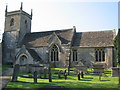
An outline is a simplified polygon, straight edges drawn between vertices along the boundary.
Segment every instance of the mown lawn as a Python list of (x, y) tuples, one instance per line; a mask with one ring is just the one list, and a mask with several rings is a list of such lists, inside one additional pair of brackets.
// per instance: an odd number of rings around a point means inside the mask
[(52, 68), (52, 78), (52, 82), (48, 82), (50, 81), (47, 79), (39, 79), (38, 77), (38, 82), (39, 83), (35, 84), (33, 78), (28, 78), (18, 77), (18, 82), (9, 82), (6, 88), (42, 88), (46, 86), (64, 86), (66, 88), (112, 88), (114, 90), (118, 89), (118, 77), (111, 77), (111, 71), (105, 71), (105, 75), (107, 76), (101, 78), (101, 81), (99, 81), (99, 76), (94, 74), (90, 69), (88, 72), (89, 73), (85, 75), (83, 79), (82, 77), (81, 80), (79, 80), (77, 79), (77, 75), (74, 75), (72, 70), (70, 73), (70, 75), (69, 75), (67, 80), (65, 80), (63, 74), (61, 79), (58, 79), (58, 75), (57, 74), (53, 74), (54, 73), (58, 71), (59, 70), (65, 70), (65, 68)]

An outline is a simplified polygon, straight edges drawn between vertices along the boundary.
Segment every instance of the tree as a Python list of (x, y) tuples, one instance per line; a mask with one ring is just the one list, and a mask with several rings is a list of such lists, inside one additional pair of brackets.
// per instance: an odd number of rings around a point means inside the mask
[(118, 66), (118, 69), (119, 81), (118, 85), (120, 85), (120, 74), (119, 70), (120, 66), (120, 29), (118, 29), (118, 33), (115, 39), (115, 45), (117, 52), (117, 58), (118, 62), (117, 60), (118, 64), (117, 62)]
[(118, 32), (116, 40), (117, 38), (116, 42), (117, 52), (118, 64), (119, 68), (120, 66), (120, 30), (119, 28)]

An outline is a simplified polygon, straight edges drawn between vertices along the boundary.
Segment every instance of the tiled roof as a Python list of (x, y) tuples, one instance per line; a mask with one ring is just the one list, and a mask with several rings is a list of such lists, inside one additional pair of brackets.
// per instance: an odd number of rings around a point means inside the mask
[(41, 58), (35, 50), (31, 49), (27, 49), (31, 56), (33, 57), (34, 61), (41, 61), (42, 59)]
[(49, 45), (48, 41), (51, 36), (53, 33), (54, 31), (58, 37), (61, 41), (61, 44), (67, 44), (71, 43), (72, 38), (73, 34), (73, 29), (66, 29), (64, 30), (58, 30), (52, 31), (38, 32), (26, 34), (24, 38), (23, 39), (22, 44), (26, 45), (26, 47), (35, 47), (44, 46), (48, 46)]
[(76, 33), (74, 38), (73, 41), (73, 45), (72, 46), (87, 47), (103, 47), (110, 46), (114, 46), (114, 39), (115, 35), (113, 30), (109, 30), (105, 31), (100, 31), (88, 32), (84, 32)]

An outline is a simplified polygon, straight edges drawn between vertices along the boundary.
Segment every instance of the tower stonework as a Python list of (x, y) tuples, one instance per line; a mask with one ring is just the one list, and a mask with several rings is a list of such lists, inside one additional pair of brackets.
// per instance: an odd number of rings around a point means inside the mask
[(22, 5), (20, 9), (20, 10), (13, 11), (9, 12), (7, 12), (7, 7), (6, 5), (5, 16), (5, 23), (4, 27), (3, 40), (3, 63), (14, 63), (15, 57), (15, 50), (18, 45), (22, 40), (26, 33), (31, 33), (31, 26), (32, 14), (30, 15), (24, 11), (22, 9)]

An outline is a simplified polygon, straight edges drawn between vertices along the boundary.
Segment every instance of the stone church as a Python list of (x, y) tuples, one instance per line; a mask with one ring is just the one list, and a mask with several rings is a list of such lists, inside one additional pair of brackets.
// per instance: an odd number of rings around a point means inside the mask
[(19, 64), (22, 65), (35, 64), (39, 65), (40, 64), (47, 64), (51, 65), (51, 67), (59, 68), (68, 67), (68, 66), (73, 67), (80, 64), (81, 63), (89, 68), (93, 67), (93, 64), (103, 64), (106, 68), (110, 68), (116, 66), (116, 55), (114, 45), (114, 39), (116, 35), (114, 30), (95, 31), (93, 32), (76, 32), (76, 28), (74, 25), (72, 28), (60, 30), (56, 30), (37, 32), (31, 32), (31, 31), (32, 10), (30, 15), (22, 9), (22, 4), (20, 10), (13, 11), (9, 12), (7, 11), (7, 7), (6, 5), (5, 16), (5, 25), (2, 44), (3, 50), (3, 63)]

